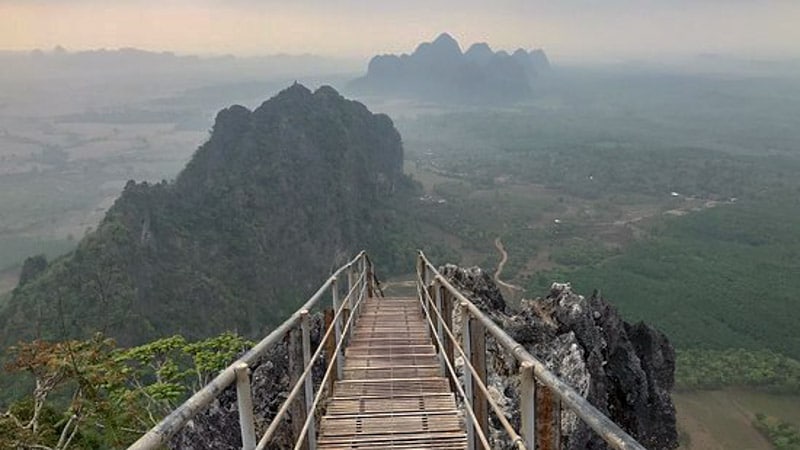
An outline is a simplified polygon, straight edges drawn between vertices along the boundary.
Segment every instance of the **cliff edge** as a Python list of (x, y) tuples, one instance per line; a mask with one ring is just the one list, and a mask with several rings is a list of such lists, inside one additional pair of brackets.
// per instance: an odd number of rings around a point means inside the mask
[[(450, 264), (439, 270), (455, 286), (533, 355), (538, 358), (552, 371), (648, 449), (673, 449), (678, 447), (675, 410), (670, 394), (674, 382), (675, 352), (665, 335), (643, 323), (631, 324), (623, 320), (614, 306), (596, 292), (588, 298), (573, 292), (569, 284), (554, 283), (547, 297), (532, 300), (523, 300), (518, 311), (512, 311), (505, 302), (490, 275), (476, 267), (464, 269)], [(493, 397), (502, 406), (512, 424), (519, 425), (518, 370), (495, 342), (487, 339), (487, 377)], [(604, 449), (608, 447), (589, 427), (565, 408), (562, 412), (562, 448), (567, 449)], [(500, 426), (490, 422), (494, 448), (512, 448)]]

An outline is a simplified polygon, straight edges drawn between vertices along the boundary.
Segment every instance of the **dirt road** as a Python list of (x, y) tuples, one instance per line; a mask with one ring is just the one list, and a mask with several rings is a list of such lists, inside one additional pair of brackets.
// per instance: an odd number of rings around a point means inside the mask
[(494, 245), (500, 253), (501, 259), (494, 274), (494, 279), (497, 284), (502, 286), (510, 290), (516, 290), (524, 293), (524, 288), (503, 281), (500, 277), (508, 258), (508, 255), (499, 236), (494, 241)]

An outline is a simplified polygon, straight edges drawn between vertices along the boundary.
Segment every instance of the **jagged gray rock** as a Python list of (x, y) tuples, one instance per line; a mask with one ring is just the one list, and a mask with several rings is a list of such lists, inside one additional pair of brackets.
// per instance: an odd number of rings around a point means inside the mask
[[(670, 394), (674, 381), (675, 353), (665, 335), (643, 323), (629, 324), (622, 319), (614, 306), (596, 292), (588, 298), (575, 294), (568, 283), (554, 283), (546, 298), (522, 301), (518, 310), (511, 311), (490, 276), (479, 268), (462, 268), (448, 264), (439, 270), (474, 303), (551, 370), (647, 448), (655, 450), (678, 448), (675, 411)], [(492, 339), (487, 338), (487, 377), (493, 397), (502, 407), (512, 424), (519, 427), (518, 366)], [(562, 412), (563, 449), (604, 449), (608, 447), (592, 430), (565, 408)], [(493, 448), (513, 448), (496, 419), (490, 422)], [(460, 329), (460, 312), (457, 307), (454, 316), (455, 328)]]
[[(170, 448), (185, 450), (203, 450), (207, 449), (232, 450), (241, 449), (241, 442), (235, 385), (232, 385), (220, 394), (214, 402), (204, 411), (191, 420), (171, 441)], [(262, 432), (277, 412), (287, 395), (289, 384), (287, 346), (282, 343), (274, 348), (254, 370), (252, 376), (252, 391), (257, 424), (263, 424), (256, 427)], [(276, 442), (268, 448), (275, 449), (287, 448), (291, 433), (290, 422), (283, 425), (277, 435)]]
[[(209, 407), (194, 418), (171, 440), (169, 447), (174, 450), (241, 450), (241, 439), (237, 406), (237, 396), (234, 384), (223, 391)], [(288, 396), (290, 390), (289, 357), (288, 345), (285, 339), (267, 352), (256, 365), (251, 376), (251, 383), (257, 439), (264, 433)], [(271, 450), (279, 450), (294, 447), (291, 408), (286, 419), (279, 428), (267, 448)], [(312, 315), (311, 340), (312, 349), (317, 347), (322, 337), (323, 323), (321, 315)], [(327, 364), (323, 356), (313, 369), (313, 376), (315, 384), (315, 394), (318, 390)]]

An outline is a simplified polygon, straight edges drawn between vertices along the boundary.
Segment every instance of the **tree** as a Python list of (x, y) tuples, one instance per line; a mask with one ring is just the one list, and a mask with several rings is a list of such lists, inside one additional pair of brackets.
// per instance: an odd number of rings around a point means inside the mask
[(180, 335), (160, 339), (131, 349), (118, 349), (113, 341), (98, 333), (91, 340), (52, 342), (40, 340), (20, 344), (10, 349), (11, 361), (5, 366), (8, 372), (26, 374), (33, 378), (34, 387), (30, 395), (11, 405), (8, 410), (0, 415), (0, 448), (54, 450), (65, 450), (70, 448), (99, 449), (125, 447), (154, 425), (192, 393), (201, 388), (253, 343), (230, 331), (217, 336), (190, 344)]
[[(26, 373), (33, 377), (34, 387), (31, 396), (21, 400), (11, 406), (0, 418), (0, 442), (9, 448), (32, 448), (56, 450), (64, 450), (79, 442), (85, 443), (80, 447), (97, 448), (102, 445), (117, 446), (139, 430), (125, 428), (127, 418), (134, 411), (122, 402), (119, 393), (123, 390), (125, 378), (120, 366), (110, 357), (114, 349), (113, 341), (97, 334), (93, 339), (81, 341), (50, 342), (38, 340), (28, 343), (23, 343), (11, 348), (12, 361), (6, 365), (6, 370), (12, 373)], [(98, 440), (97, 430), (102, 430), (102, 439)]]

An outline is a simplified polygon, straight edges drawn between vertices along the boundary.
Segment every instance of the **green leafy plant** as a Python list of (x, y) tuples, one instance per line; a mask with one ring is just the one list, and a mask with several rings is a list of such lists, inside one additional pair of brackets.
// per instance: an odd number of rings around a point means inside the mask
[(34, 387), (30, 394), (12, 404), (0, 417), (0, 448), (34, 448), (56, 450), (72, 448), (116, 448), (126, 446), (155, 424), (195, 390), (200, 388), (253, 343), (233, 333), (227, 332), (218, 336), (195, 342), (188, 342), (182, 336), (176, 335), (128, 349), (118, 349), (113, 340), (98, 334), (91, 339), (58, 342), (36, 341), (18, 344), (10, 350), (11, 358), (5, 369), (10, 373), (24, 374), (33, 379)]

